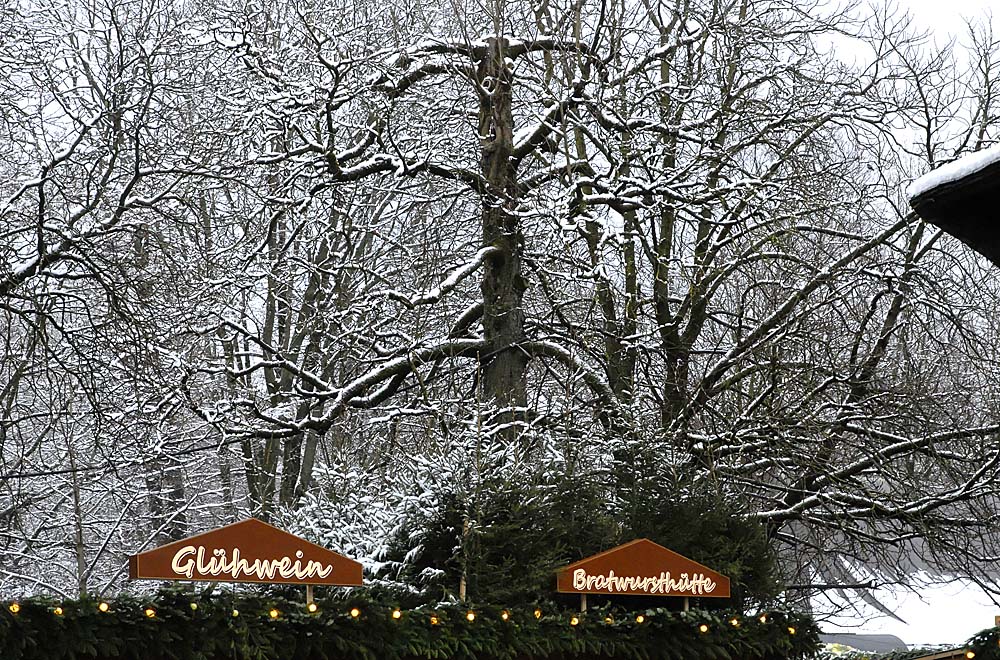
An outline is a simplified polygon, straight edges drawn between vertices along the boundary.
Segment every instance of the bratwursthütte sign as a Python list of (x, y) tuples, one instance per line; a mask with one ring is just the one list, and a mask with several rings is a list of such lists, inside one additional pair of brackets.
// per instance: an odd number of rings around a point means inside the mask
[(234, 524), (168, 544), (130, 557), (129, 562), (129, 576), (133, 579), (143, 579), (271, 583), (311, 585), (362, 586), (362, 567), (360, 563), (256, 519), (252, 518)]
[(557, 572), (557, 590), (562, 593), (624, 595), (673, 596), (705, 598), (730, 598), (730, 582), (729, 578), (679, 554), (646, 539), (638, 539), (574, 563)]

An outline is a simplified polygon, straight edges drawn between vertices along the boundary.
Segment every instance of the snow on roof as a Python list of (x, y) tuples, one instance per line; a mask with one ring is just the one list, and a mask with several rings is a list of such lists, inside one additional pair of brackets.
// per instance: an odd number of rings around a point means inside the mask
[(887, 652), (897, 650), (909, 650), (908, 646), (898, 636), (885, 634), (866, 634), (834, 632), (820, 634), (821, 641), (827, 644), (840, 644), (859, 651), (880, 652)]
[(907, 197), (911, 200), (930, 190), (945, 184), (954, 182), (975, 173), (1000, 160), (1000, 144), (969, 154), (935, 169), (921, 176), (910, 185), (907, 191)]

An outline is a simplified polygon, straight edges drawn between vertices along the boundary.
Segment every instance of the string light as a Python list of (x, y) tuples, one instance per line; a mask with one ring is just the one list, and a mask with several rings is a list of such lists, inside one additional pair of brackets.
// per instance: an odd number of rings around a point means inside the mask
[[(9, 602), (8, 609), (10, 613), (16, 615), (22, 610), (19, 601)], [(153, 606), (147, 606), (143, 611), (145, 616), (150, 619), (156, 618), (157, 612)], [(106, 601), (100, 601), (96, 608), (102, 613), (108, 613), (111, 605)], [(396, 608), (391, 611), (391, 619), (399, 621), (403, 614), (400, 608)], [(63, 607), (57, 605), (50, 610), (54, 616), (63, 616), (65, 612)], [(475, 621), (477, 616), (476, 611), (470, 609), (466, 613), (465, 617), (470, 623)], [(282, 615), (278, 609), (273, 608), (268, 611), (270, 619), (278, 619)], [(741, 625), (740, 618), (733, 616), (728, 622), (733, 627), (738, 629)], [(510, 620), (511, 612), (505, 609), (500, 612), (500, 619), (506, 622)], [(311, 602), (306, 605), (307, 612), (314, 613), (318, 611), (317, 603)], [(360, 617), (361, 612), (358, 607), (353, 607), (349, 612), (350, 616), (356, 619)], [(440, 625), (440, 619), (436, 614), (429, 617), (430, 625), (435, 626)], [(580, 617), (572, 616), (569, 621), (569, 625), (574, 627), (580, 625)], [(710, 625), (703, 623), (698, 626), (700, 633), (705, 634), (710, 631)], [(769, 622), (768, 613), (762, 613), (757, 619), (764, 625)], [(966, 660), (973, 660), (977, 654), (972, 650), (968, 650), (964, 653)], [(634, 621), (641, 625), (647, 620), (643, 614), (637, 614)], [(543, 614), (541, 608), (535, 608), (533, 614), (536, 619), (541, 619)], [(613, 617), (609, 615), (602, 618), (605, 624), (610, 625), (614, 623)], [(797, 635), (797, 629), (793, 626), (787, 626), (788, 635)], [(197, 611), (199, 606), (198, 602), (189, 602), (191, 612)], [(231, 612), (233, 618), (239, 617), (240, 611), (234, 608)]]
[(970, 650), (966, 651), (965, 656), (968, 660), (972, 660), (975, 656), (976, 655), (974, 651)]
[[(158, 614), (154, 606), (148, 605), (141, 610), (147, 619), (156, 619)], [(11, 614), (16, 615), (22, 610), (18, 601), (10, 601), (7, 608)], [(572, 615), (568, 621), (570, 627), (579, 627), (583, 618), (579, 615)], [(108, 601), (100, 601), (96, 608), (102, 613), (108, 613), (111, 607)], [(402, 610), (398, 607), (391, 610), (390, 617), (398, 622), (403, 616)], [(60, 604), (49, 609), (54, 616), (61, 617), (66, 613)], [(478, 613), (470, 608), (465, 614), (466, 620), (471, 623), (476, 620)], [(271, 620), (278, 620), (282, 613), (276, 608), (272, 608), (267, 612)], [(505, 622), (510, 621), (512, 614), (510, 610), (504, 609), (499, 614), (499, 618)], [(428, 616), (430, 625), (436, 627), (441, 625), (441, 620), (437, 614)], [(741, 628), (741, 618), (734, 616), (727, 621), (734, 628)], [(700, 623), (697, 628), (701, 634), (708, 634), (711, 629), (708, 623)], [(356, 619), (360, 618), (361, 610), (357, 607), (353, 607), (348, 611), (351, 618)], [(977, 654), (973, 649), (967, 649), (964, 653), (965, 660), (974, 660)], [(318, 605), (314, 602), (308, 602), (305, 607), (309, 613), (317, 613)], [(643, 625), (647, 618), (644, 614), (636, 614), (634, 620), (637, 625)], [(761, 624), (769, 623), (769, 613), (762, 613), (757, 617)], [(616, 623), (612, 615), (605, 615), (602, 620), (607, 626)], [(534, 608), (533, 612), (535, 619), (542, 619), (542, 608)], [(789, 635), (797, 635), (797, 628), (788, 624), (786, 629)], [(198, 611), (200, 605), (196, 602), (189, 602), (191, 612)], [(234, 608), (230, 611), (233, 618), (241, 616), (239, 610)]]
[[(735, 629), (741, 628), (742, 617), (733, 616), (711, 624), (704, 622), (697, 625), (697, 630), (703, 635), (710, 633), (714, 624), (719, 623), (724, 628), (725, 622)], [(158, 617), (158, 606), (148, 605), (137, 608), (150, 622), (150, 626), (155, 626), (154, 622)], [(575, 629), (582, 625), (582, 614), (571, 614), (569, 619), (562, 619), (557, 613), (557, 617)], [(505, 622), (511, 621), (512, 611), (505, 609), (486, 613), (487, 619), (498, 614), (500, 619)], [(7, 609), (11, 615), (18, 615), (23, 608), (18, 601), (8, 601)], [(769, 620), (769, 613), (760, 613), (757, 618), (761, 624), (775, 623), (780, 626), (782, 617), (773, 621)], [(62, 617), (67, 613), (61, 605), (50, 605), (49, 610), (53, 616)], [(404, 616), (400, 607), (390, 608), (390, 618), (395, 621), (400, 621)], [(275, 621), (282, 618), (282, 613), (276, 606), (266, 611), (270, 619)], [(110, 601), (99, 601), (95, 608), (102, 613), (109, 613), (111, 608)], [(429, 615), (429, 623), (435, 630), (443, 624), (438, 614)], [(465, 613), (466, 620), (471, 624), (477, 620), (478, 611), (469, 608)], [(635, 624), (642, 627), (648, 618), (643, 613), (633, 614)], [(976, 660), (977, 652), (972, 649), (967, 649), (963, 652), (964, 660)], [(606, 614), (598, 619), (609, 626), (615, 624), (615, 618)], [(319, 608), (315, 602), (304, 603), (308, 613), (316, 613)], [(351, 618), (357, 620), (362, 612), (358, 607), (353, 607), (348, 611)], [(797, 636), (797, 625), (790, 625), (786, 622), (787, 633), (791, 636)], [(536, 619), (540, 620), (544, 614), (540, 607), (531, 611)], [(199, 611), (199, 603), (191, 601), (189, 605), (190, 611), (195, 612)], [(240, 610), (233, 608), (230, 614), (235, 619), (240, 616)]]

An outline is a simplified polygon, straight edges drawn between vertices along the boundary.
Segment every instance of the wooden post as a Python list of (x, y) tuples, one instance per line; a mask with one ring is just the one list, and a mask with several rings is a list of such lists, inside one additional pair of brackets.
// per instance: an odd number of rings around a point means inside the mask
[(468, 517), (463, 517), (463, 526), (461, 538), (462, 548), (462, 572), (460, 577), (458, 598), (460, 602), (465, 603), (467, 596), (467, 577), (468, 555), (466, 551), (466, 542), (470, 532), (470, 525)]
[(314, 598), (313, 585), (306, 585), (306, 605), (314, 603)]
[(585, 594), (581, 594), (581, 600), (580, 611), (582, 612), (586, 612), (587, 610), (587, 594), (583, 593)]
[(689, 611), (689, 599), (688, 597), (684, 597), (683, 602), (683, 609), (685, 612)]

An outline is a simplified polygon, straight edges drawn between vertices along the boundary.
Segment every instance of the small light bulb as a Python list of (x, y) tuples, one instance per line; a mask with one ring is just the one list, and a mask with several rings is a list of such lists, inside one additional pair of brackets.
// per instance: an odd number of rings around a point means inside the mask
[(13, 614), (17, 614), (20, 610), (20, 606), (18, 602), (12, 602), (8, 607), (9, 611)]
[(636, 623), (641, 624), (645, 621), (645, 617), (641, 614), (636, 616), (636, 620), (635, 618)]
[(401, 619), (402, 613), (398, 608), (393, 610), (391, 615), (394, 620), (397, 620)]
[(109, 611), (110, 607), (108, 603), (106, 602), (101, 602), (98, 606), (99, 612), (100, 610), (103, 614)]
[(307, 608), (308, 612), (313, 613), (317, 612), (318, 608), (318, 607), (315, 602), (311, 602), (307, 604)]
[(156, 615), (155, 609), (151, 607), (147, 607), (144, 611), (145, 615), (149, 618), (154, 618)]
[(436, 616), (432, 616), (431, 615), (430, 620), (431, 625), (436, 626), (439, 624), (439, 618)]
[(578, 617), (575, 616), (570, 619), (570, 625), (572, 626), (576, 626), (580, 623)]
[(359, 614), (361, 613), (359, 609), (355, 607), (350, 610), (350, 616), (353, 618), (357, 618), (361, 615)]
[(710, 627), (706, 624), (701, 624), (699, 627), (699, 631), (703, 634), (708, 632)]
[(762, 624), (766, 624), (767, 622), (767, 614), (765, 613), (760, 615), (759, 620)]
[(233, 609), (232, 612), (232, 617), (237, 617), (240, 615), (239, 610), (235, 609)]
[(280, 616), (280, 612), (277, 609), (273, 608), (269, 611), (269, 615), (271, 619), (276, 619)]
[(740, 627), (740, 622), (738, 618), (735, 617), (730, 620), (730, 623), (732, 626), (737, 628)]
[(62, 606), (58, 606), (53, 609), (53, 613), (57, 616), (62, 616), (64, 612)]
[(472, 622), (475, 620), (476, 616), (475, 612), (471, 610), (469, 610), (466, 615), (466, 619), (470, 622)]
[(976, 654), (971, 650), (970, 650), (965, 653), (965, 657), (969, 660), (971, 660), (974, 658)]
[(503, 610), (501, 613), (501, 619), (504, 621), (508, 621), (510, 617), (510, 614), (508, 610)]
[(614, 623), (614, 619), (610, 616), (606, 616), (604, 619), (604, 623), (609, 625)]
[(193, 611), (197, 611), (198, 607), (198, 604), (195, 602), (191, 602), (190, 605), (190, 609)]
[(540, 619), (542, 617), (542, 613), (541, 609), (535, 609), (534, 612), (534, 616), (536, 619)]
[(789, 626), (788, 629), (789, 634), (791, 635), (795, 635), (796, 633), (796, 629), (793, 627)]

